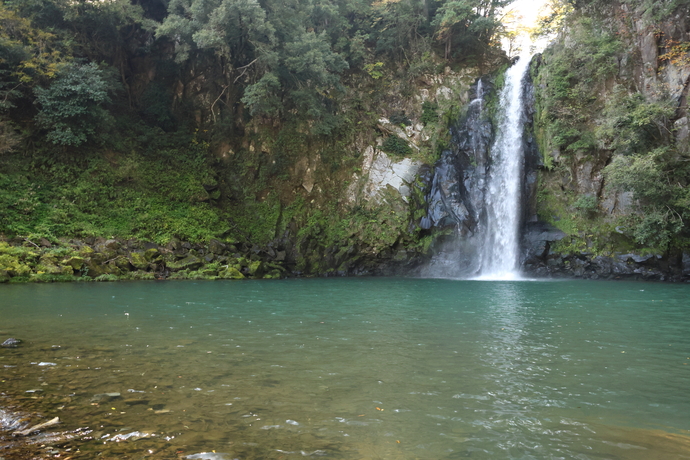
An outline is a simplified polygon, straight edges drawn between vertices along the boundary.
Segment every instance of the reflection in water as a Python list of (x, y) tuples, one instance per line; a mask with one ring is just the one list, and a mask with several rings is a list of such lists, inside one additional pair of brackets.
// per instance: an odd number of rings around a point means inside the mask
[(690, 346), (686, 308), (688, 286), (647, 286), (642, 293), (637, 284), (615, 283), (615, 295), (609, 283), (463, 282), (441, 280), (353, 279), (231, 283), (123, 283), (115, 285), (7, 286), (0, 309), (0, 334), (25, 339), (22, 348), (0, 350), (1, 407), (61, 417), (60, 430), (75, 438), (60, 445), (74, 458), (198, 458), (206, 451), (227, 458), (259, 459), (319, 457), (350, 459), (399, 458), (540, 459), (544, 458), (621, 459), (680, 458), (689, 455), (690, 403), (686, 389)]

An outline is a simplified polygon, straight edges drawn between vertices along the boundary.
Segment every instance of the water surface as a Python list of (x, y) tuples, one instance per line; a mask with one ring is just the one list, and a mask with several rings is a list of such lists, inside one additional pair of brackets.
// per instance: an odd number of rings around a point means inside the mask
[[(370, 278), (229, 282), (139, 282), (106, 284), (10, 285), (0, 287), (0, 338), (17, 337), (25, 341), (19, 349), (0, 349), (0, 390), (27, 408), (62, 420), (62, 429), (89, 428), (91, 440), (82, 440), (73, 458), (94, 458), (99, 453), (116, 458), (199, 458), (196, 454), (216, 451), (215, 458), (266, 459), (316, 457), (347, 459), (649, 459), (690, 458), (690, 286), (680, 285), (593, 281), (503, 282)], [(145, 438), (123, 438), (134, 431)]]

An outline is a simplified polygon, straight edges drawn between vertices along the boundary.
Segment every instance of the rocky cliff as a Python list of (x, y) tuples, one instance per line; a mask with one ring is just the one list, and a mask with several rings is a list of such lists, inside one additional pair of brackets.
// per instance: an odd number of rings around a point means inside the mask
[(690, 55), (688, 51), (690, 7), (687, 2), (676, 2), (671, 6), (657, 2), (590, 2), (579, 2), (566, 18), (563, 28), (553, 43), (533, 63), (536, 98), (535, 132), (545, 165), (540, 172), (537, 212), (541, 221), (525, 236), (526, 272), (538, 275), (620, 278), (680, 279), (689, 275), (687, 248), (687, 187), (690, 177), (687, 166), (689, 150), (687, 98), (690, 81)]

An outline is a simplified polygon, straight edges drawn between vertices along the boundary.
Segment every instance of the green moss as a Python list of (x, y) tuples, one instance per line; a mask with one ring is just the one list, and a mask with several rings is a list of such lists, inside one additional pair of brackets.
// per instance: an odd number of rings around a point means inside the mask
[(227, 268), (219, 273), (219, 277), (223, 279), (245, 279), (245, 277), (237, 268), (233, 267), (227, 267)]

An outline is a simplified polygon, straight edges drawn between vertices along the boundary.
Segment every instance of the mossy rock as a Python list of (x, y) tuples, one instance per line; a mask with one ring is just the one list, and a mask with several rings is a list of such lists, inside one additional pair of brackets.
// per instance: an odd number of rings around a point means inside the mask
[(219, 273), (219, 277), (225, 279), (245, 279), (245, 277), (237, 268), (233, 267), (229, 267)]
[(219, 273), (219, 270), (211, 268), (203, 268), (197, 271), (207, 277), (217, 277)]
[(98, 252), (95, 252), (91, 253), (89, 258), (93, 263), (98, 264), (103, 264), (109, 259), (107, 255), (103, 253)]
[(124, 256), (119, 256), (111, 263), (113, 263), (121, 270), (125, 271), (129, 271), (130, 269), (130, 261)]
[(267, 270), (277, 270), (282, 273), (286, 273), (287, 271), (284, 267), (279, 264), (273, 263), (266, 263), (265, 265), (267, 268)]
[(195, 270), (201, 267), (204, 263), (198, 257), (190, 255), (180, 260), (168, 263), (167, 268), (173, 272), (183, 270)]
[(50, 265), (57, 265), (57, 257), (55, 254), (47, 253), (43, 253), (39, 259), (39, 263), (47, 266)]
[(146, 259), (144, 253), (140, 252), (133, 252), (129, 254), (129, 261), (136, 269), (141, 270), (145, 270), (149, 267), (149, 263)]
[(263, 279), (280, 279), (282, 278), (282, 274), (280, 270), (274, 269), (269, 272), (263, 276)]
[(9, 281), (10, 277), (9, 273), (6, 271), (8, 270), (0, 269), (0, 283), (4, 283)]
[(69, 266), (74, 270), (79, 270), (83, 267), (84, 263), (84, 257), (73, 256), (63, 260), (60, 264), (64, 266)]
[(248, 271), (250, 275), (256, 278), (261, 278), (266, 272), (266, 267), (262, 261), (252, 261), (248, 266)]
[(160, 257), (160, 253), (158, 249), (156, 248), (149, 248), (151, 249), (147, 249), (144, 253), (144, 258), (149, 262), (153, 262)]
[(211, 253), (219, 255), (225, 253), (227, 250), (227, 246), (223, 243), (220, 241), (216, 239), (211, 239), (208, 244), (208, 249)]
[(242, 267), (248, 267), (250, 262), (249, 260), (244, 257), (239, 257), (237, 260), (237, 264), (238, 264)]
[[(123, 271), (113, 262), (112, 261), (104, 265), (105, 270), (106, 274), (121, 275)], [(127, 271), (129, 270), (125, 270), (125, 272)]]
[(92, 278), (96, 278), (100, 276), (108, 273), (106, 266), (91, 258), (87, 258), (84, 263), (84, 267), (86, 270), (86, 275)]

